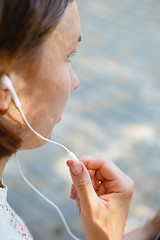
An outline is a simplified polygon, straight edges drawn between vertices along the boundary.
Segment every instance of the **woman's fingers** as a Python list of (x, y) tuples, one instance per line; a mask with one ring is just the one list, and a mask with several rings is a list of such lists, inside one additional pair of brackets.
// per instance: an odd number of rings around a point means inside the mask
[[(102, 182), (98, 180), (93, 177), (91, 179), (93, 187), (98, 196), (105, 193), (105, 190), (103, 186), (102, 187)], [(71, 199), (74, 200), (76, 199), (77, 191), (77, 190), (74, 184), (72, 184), (70, 196)], [(87, 171), (90, 173), (90, 170)], [(91, 178), (91, 173), (90, 176)]]
[[(92, 184), (96, 192), (97, 186), (99, 186), (99, 181), (94, 178), (95, 174), (95, 171), (93, 170), (87, 169), (89, 174), (92, 181)], [(77, 191), (75, 186), (73, 183), (71, 189), (70, 198), (73, 200), (75, 200)]]
[[(93, 188), (99, 197), (101, 194), (126, 192), (131, 193), (129, 192), (133, 193), (134, 185), (132, 180), (126, 175), (112, 162), (103, 156), (82, 156), (78, 159), (84, 164), (77, 163), (73, 163), (73, 161), (69, 161), (68, 160), (70, 169), (73, 167), (73, 172), (78, 166), (80, 167), (78, 171), (84, 169), (84, 174), (78, 172), (78, 175), (80, 175), (80, 179), (77, 177), (75, 178), (75, 174), (74, 174), (71, 169), (72, 175), (72, 179), (79, 179), (79, 180), (76, 181), (80, 181), (79, 185), (84, 185), (88, 186), (91, 191), (91, 188), (93, 191)], [(76, 192), (75, 188), (72, 195), (74, 200), (75, 198), (75, 190)], [(85, 171), (87, 167), (88, 171)], [(86, 190), (86, 186), (83, 188)], [(82, 188), (82, 186), (78, 187)], [(86, 168), (84, 166), (85, 164)]]
[(107, 158), (103, 156), (96, 156), (84, 155), (86, 156), (81, 156), (80, 155), (79, 160), (83, 162), (85, 166), (89, 169), (98, 170), (98, 176), (100, 180), (113, 180), (117, 178), (118, 177), (124, 173), (111, 161)]
[(93, 201), (97, 198), (97, 196), (92, 185), (92, 182), (88, 171), (82, 162), (73, 162), (72, 160), (68, 160), (70, 161), (67, 161), (67, 164), (70, 169), (71, 176), (74, 184), (76, 188), (80, 199), (81, 205), (82, 207), (83, 205), (83, 210), (87, 213), (91, 206)]
[[(112, 239), (122, 239), (125, 222), (127, 217), (128, 211), (130, 204), (131, 197), (133, 193), (134, 185), (132, 180), (128, 177), (115, 165), (111, 161), (104, 157), (100, 156), (82, 156), (79, 158), (80, 162), (74, 162), (71, 160), (67, 161), (67, 164), (70, 169), (70, 171), (73, 182), (71, 198), (72, 199), (76, 200), (77, 205), (87, 239), (108, 239), (109, 233)], [(116, 229), (116, 231), (112, 229)]]
[(77, 191), (75, 186), (76, 185), (72, 184), (70, 198), (73, 200), (77, 199), (76, 198)]
[[(122, 193), (129, 197), (129, 198), (133, 195), (134, 189), (134, 183), (132, 179), (131, 179), (125, 174), (111, 161), (105, 157), (103, 156), (80, 156), (79, 159), (82, 163), (83, 162), (87, 169), (93, 170), (96, 172), (95, 173), (92, 179), (92, 182), (98, 181), (98, 179), (101, 183), (97, 187), (97, 189), (94, 184), (94, 188), (98, 196), (102, 196), (103, 194), (103, 199), (109, 200), (115, 193)], [(110, 194), (113, 193), (112, 195), (107, 195)]]
[(128, 176), (123, 173), (114, 163), (107, 158), (103, 156), (92, 156), (88, 155), (90, 156), (80, 156), (79, 159), (82, 163), (83, 162), (87, 169), (91, 169), (96, 171), (95, 176), (96, 179), (102, 181), (106, 181), (110, 182), (119, 180), (119, 182), (116, 182), (116, 184), (117, 188), (119, 186), (117, 184), (120, 183), (125, 185), (125, 180), (126, 182), (129, 180)]
[(80, 199), (76, 188), (74, 184), (72, 184), (71, 192), (70, 197), (71, 199), (76, 201), (77, 209), (78, 207), (79, 217), (81, 213)]
[[(90, 177), (92, 184), (93, 189), (94, 189), (98, 196), (103, 195), (109, 193), (117, 193), (128, 192), (128, 194), (132, 194), (134, 190), (134, 185), (133, 181), (118, 168), (114, 163), (103, 156), (92, 156), (88, 155), (86, 156), (80, 156), (79, 159), (86, 167), (90, 176)], [(72, 192), (75, 193), (76, 189)]]
[(79, 216), (81, 216), (81, 206), (80, 199), (78, 195), (78, 194), (77, 192), (76, 198), (75, 198), (78, 210)]

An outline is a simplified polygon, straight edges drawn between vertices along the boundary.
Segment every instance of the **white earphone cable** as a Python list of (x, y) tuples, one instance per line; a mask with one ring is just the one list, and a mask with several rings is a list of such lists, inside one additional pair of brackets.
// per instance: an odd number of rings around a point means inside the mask
[(34, 186), (29, 182), (29, 180), (25, 177), (20, 164), (19, 160), (18, 153), (16, 153), (16, 158), (18, 167), (21, 175), (25, 182), (40, 196), (51, 205), (56, 209), (62, 220), (68, 233), (72, 238), (76, 240), (81, 240), (75, 236), (71, 231), (68, 226), (60, 209), (57, 207), (55, 203), (54, 203), (45, 196)]
[[(19, 161), (18, 154), (16, 154), (16, 157), (19, 170), (22, 177), (27, 184), (39, 195), (46, 201), (50, 204), (56, 209), (60, 216), (64, 224), (67, 231), (71, 237), (75, 240), (81, 240), (78, 238), (72, 233), (67, 224), (62, 213), (58, 207), (50, 200), (40, 192), (37, 188), (32, 185), (24, 175)], [(42, 136), (34, 130), (28, 122), (20, 106), (18, 108), (22, 116), (22, 117), (27, 125), (31, 130), (32, 131), (40, 138), (44, 140), (53, 144), (55, 144), (65, 149), (69, 156), (73, 161), (79, 161), (77, 157), (75, 156), (73, 152), (69, 151), (65, 146), (61, 144), (48, 139)]]
[(60, 146), (66, 150), (68, 154), (69, 153), (71, 152), (66, 148), (66, 147), (59, 143), (53, 141), (42, 136), (32, 128), (30, 124), (28, 122), (21, 108), (20, 107), (18, 108), (25, 122), (30, 129), (40, 138), (46, 141)]
[[(8, 76), (4, 75), (0, 82), (1, 88), (2, 89), (8, 89), (10, 92), (13, 100), (23, 119), (29, 128), (40, 138), (48, 142), (58, 145), (64, 149), (65, 149), (68, 154), (69, 158), (73, 160), (74, 161), (79, 161), (78, 159), (73, 152), (69, 151), (66, 147), (61, 144), (48, 139), (42, 136), (33, 129), (28, 122), (22, 110), (21, 105), (21, 104), (13, 86)], [(55, 208), (58, 212), (65, 226), (67, 231), (72, 238), (76, 240), (80, 240), (80, 239), (73, 235), (68, 226), (64, 218), (62, 213), (58, 207), (51, 201), (46, 197), (36, 188), (27, 180), (23, 173), (19, 162), (18, 155), (16, 155), (16, 156), (18, 167), (22, 177), (27, 184), (45, 200)]]
[(44, 137), (34, 130), (28, 122), (23, 112), (21, 107), (19, 106), (17, 106), (17, 107), (21, 114), (23, 119), (27, 125), (31, 130), (32, 131), (40, 138), (50, 143), (55, 144), (61, 147), (66, 150), (67, 154), (68, 154), (69, 158), (76, 162), (79, 161), (78, 159), (73, 152), (69, 151), (69, 149), (63, 145), (57, 142), (51, 140)]

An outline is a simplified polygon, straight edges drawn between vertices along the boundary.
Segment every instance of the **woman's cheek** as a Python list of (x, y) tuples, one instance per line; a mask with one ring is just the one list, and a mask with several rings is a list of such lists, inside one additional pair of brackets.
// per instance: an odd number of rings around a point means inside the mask
[(61, 82), (62, 83), (58, 85), (57, 90), (57, 94), (56, 92), (57, 97), (56, 99), (56, 103), (53, 107), (53, 110), (54, 112), (56, 107), (56, 111), (58, 114), (58, 118), (62, 115), (64, 108), (70, 95), (70, 82), (69, 75), (64, 75), (62, 80), (60, 81), (59, 80), (59, 84)]

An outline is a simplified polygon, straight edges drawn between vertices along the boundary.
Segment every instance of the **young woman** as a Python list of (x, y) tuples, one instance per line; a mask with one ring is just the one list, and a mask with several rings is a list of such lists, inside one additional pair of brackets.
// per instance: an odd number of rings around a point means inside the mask
[[(8, 75), (13, 85), (20, 100), (24, 114), (32, 127), (39, 133), (46, 138), (50, 138), (54, 127), (60, 118), (68, 98), (71, 92), (78, 87), (78, 79), (72, 69), (69, 58), (72, 53), (81, 39), (80, 28), (80, 22), (77, 7), (75, 1), (63, 0), (2, 0), (0, 3), (0, 77), (2, 78), (4, 74)], [(123, 173), (109, 160), (103, 156), (81, 156), (76, 163), (71, 160), (67, 161), (73, 182), (71, 198), (76, 200), (83, 227), (86, 235), (87, 240), (119, 240), (123, 238), (124, 228), (134, 188), (133, 181)], [(0, 179), (2, 178), (2, 174), (9, 157), (18, 150), (36, 148), (46, 143), (41, 139), (37, 136), (28, 128), (15, 105), (10, 92), (0, 87)], [(0, 194), (0, 239), (10, 240), (33, 239), (22, 221), (8, 204), (6, 200), (7, 192), (7, 187), (1, 183)]]

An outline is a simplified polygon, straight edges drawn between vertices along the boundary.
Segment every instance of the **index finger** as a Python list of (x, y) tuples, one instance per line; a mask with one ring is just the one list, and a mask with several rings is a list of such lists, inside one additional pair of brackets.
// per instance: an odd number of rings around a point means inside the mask
[(87, 169), (97, 170), (102, 177), (107, 180), (114, 180), (118, 179), (122, 177), (124, 177), (125, 174), (110, 160), (104, 156), (100, 156), (82, 155), (84, 156), (80, 156), (79, 159), (82, 163), (83, 162)]

